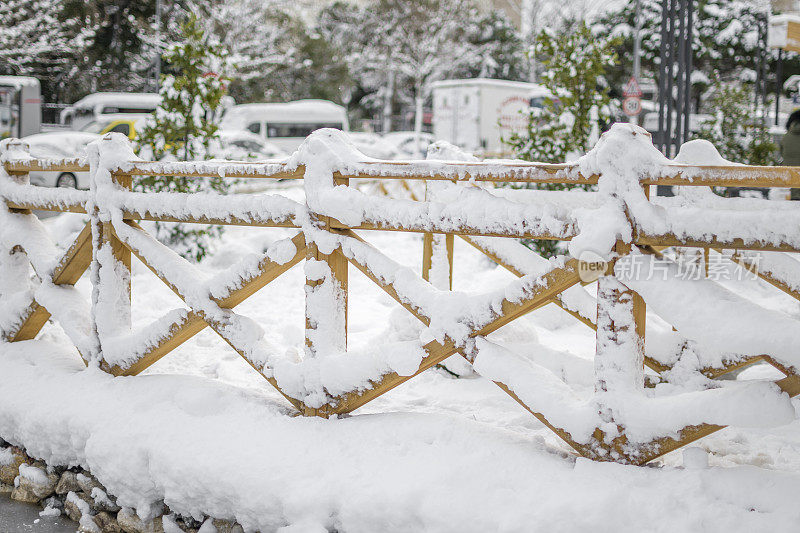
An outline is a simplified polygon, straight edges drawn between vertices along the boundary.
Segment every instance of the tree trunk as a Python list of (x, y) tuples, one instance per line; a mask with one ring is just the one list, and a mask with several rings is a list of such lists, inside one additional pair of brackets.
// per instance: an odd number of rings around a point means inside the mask
[(390, 71), (389, 74), (386, 93), (384, 99), (382, 133), (386, 134), (392, 131), (392, 104), (395, 88), (395, 75), (394, 71)]
[(423, 121), (423, 112), (424, 100), (421, 87), (418, 87), (415, 99), (415, 127), (414, 129), (416, 141), (416, 148), (417, 156), (421, 158), (422, 156), (422, 144), (421, 137)]

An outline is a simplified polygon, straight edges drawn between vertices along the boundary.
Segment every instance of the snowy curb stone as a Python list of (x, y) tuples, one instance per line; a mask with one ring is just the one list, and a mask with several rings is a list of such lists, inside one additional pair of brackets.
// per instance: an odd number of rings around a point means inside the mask
[(163, 503), (151, 506), (147, 517), (143, 519), (132, 508), (121, 508), (112, 494), (88, 471), (61, 467), (50, 467), (42, 461), (32, 459), (21, 448), (0, 446), (0, 464), (3, 468), (4, 479), (11, 479), (10, 483), (0, 482), (0, 494), (10, 494), (13, 499), (29, 503), (38, 503), (43, 509), (39, 516), (56, 516), (63, 515), (78, 523), (77, 533), (206, 533), (244, 533), (243, 527), (234, 521), (202, 516), (198, 519), (176, 515)]
[(110, 512), (114, 513), (118, 512), (120, 508), (113, 499), (109, 497), (107, 493), (101, 488), (96, 487), (91, 491), (90, 495), (94, 503), (94, 508), (100, 511)]
[(53, 473), (47, 473), (44, 469), (34, 466), (29, 466), (25, 464), (21, 464), (19, 468), (19, 475), (15, 482), (15, 488), (10, 497), (15, 500), (30, 503), (36, 503), (52, 495), (60, 477)]
[(122, 508), (117, 515), (117, 521), (121, 529), (126, 533), (164, 533), (164, 529), (162, 523), (162, 518), (158, 517), (147, 523), (146, 523), (132, 510), (128, 508)]
[(214, 519), (211, 522), (217, 533), (244, 533), (243, 528), (239, 525), (229, 521), (225, 520)]
[(63, 472), (59, 481), (55, 489), (55, 493), (58, 495), (65, 495), (70, 492), (77, 492), (81, 490), (81, 488), (77, 480), (77, 473), (68, 470)]
[(83, 515), (91, 515), (91, 500), (87, 495), (74, 492), (69, 492), (66, 497), (64, 508), (65, 513), (72, 521), (80, 522)]
[(28, 463), (32, 461), (23, 451), (15, 447), (0, 450), (0, 482), (9, 485), (13, 485), (15, 479), (19, 474), (19, 469), (20, 465)]
[(95, 523), (103, 533), (124, 533), (124, 530), (120, 526), (116, 518), (111, 513), (103, 511), (97, 514), (94, 518)]
[(77, 533), (197, 533), (202, 532), (225, 533), (244, 533), (242, 526), (234, 521), (201, 516), (199, 520), (174, 514), (162, 503), (150, 507), (149, 515), (144, 520), (132, 508), (120, 508), (115, 497), (108, 493), (106, 488), (88, 471), (48, 465), (27, 455), (21, 448), (0, 446), (0, 464), (3, 468), (4, 479), (10, 479), (11, 483), (0, 482), (0, 495), (11, 494), (12, 499), (28, 503), (37, 503), (43, 508), (39, 516), (65, 516), (78, 523)]
[(90, 496), (95, 488), (99, 489), (105, 493), (105, 489), (93, 476), (80, 473), (76, 474), (76, 481), (81, 491), (82, 491)]

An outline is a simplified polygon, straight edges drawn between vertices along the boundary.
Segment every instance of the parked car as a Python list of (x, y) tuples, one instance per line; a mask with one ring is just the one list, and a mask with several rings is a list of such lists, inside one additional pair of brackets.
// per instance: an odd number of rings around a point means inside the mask
[(307, 136), (315, 130), (323, 128), (334, 128), (348, 131), (347, 115), (345, 108), (332, 102), (324, 100), (299, 100), (285, 103), (258, 103), (234, 105), (224, 113), (221, 124), (221, 130), (249, 131), (287, 151), (295, 151)]
[(218, 158), (243, 161), (252, 160), (279, 159), (287, 156), (288, 154), (273, 143), (264, 141), (262, 137), (248, 131), (220, 130), (219, 134), (221, 145), (220, 152), (213, 155)]
[(76, 102), (70, 107), (62, 111), (60, 119), (62, 124), (78, 130), (90, 122), (108, 118), (109, 116), (130, 115), (140, 115), (150, 113), (156, 109), (161, 101), (161, 96), (157, 94), (147, 93), (99, 92), (87, 96)]
[[(247, 131), (219, 130), (220, 145), (211, 149), (213, 157), (232, 160), (259, 160), (286, 157), (286, 153), (274, 144), (265, 141), (259, 136)], [(92, 122), (82, 128), (83, 132), (94, 133), (102, 135), (111, 132), (122, 133), (133, 141), (144, 128), (148, 120), (153, 120), (151, 115), (132, 115), (108, 116)]]
[(79, 131), (90, 133), (100, 134), (100, 135), (111, 132), (121, 133), (127, 136), (131, 140), (135, 139), (138, 133), (144, 129), (145, 121), (152, 116), (148, 114), (131, 114), (106, 115), (90, 122), (83, 126)]
[(411, 131), (401, 131), (399, 132), (393, 132), (383, 135), (383, 139), (393, 145), (398, 151), (402, 158), (413, 159), (424, 158), (428, 147), (435, 142), (435, 137), (431, 134), (422, 132), (420, 136), (419, 154), (417, 148), (417, 136), (415, 132)]
[(348, 136), (358, 150), (367, 156), (378, 159), (390, 160), (399, 158), (400, 153), (395, 146), (378, 135), (373, 133), (354, 133), (350, 132)]
[[(85, 157), (87, 144), (101, 137), (97, 134), (81, 132), (52, 132), (32, 135), (21, 139), (30, 146), (30, 153), (33, 157), (42, 159)], [(84, 189), (89, 189), (89, 172), (36, 171), (30, 173), (30, 182), (34, 185), (52, 187), (62, 187)]]

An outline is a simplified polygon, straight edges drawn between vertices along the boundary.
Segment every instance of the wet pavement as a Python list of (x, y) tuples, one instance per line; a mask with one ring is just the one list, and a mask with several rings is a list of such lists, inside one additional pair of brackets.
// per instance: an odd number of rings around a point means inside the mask
[(75, 533), (78, 525), (64, 517), (39, 517), (41, 507), (34, 505), (21, 503), (10, 499), (8, 494), (0, 495), (0, 533)]

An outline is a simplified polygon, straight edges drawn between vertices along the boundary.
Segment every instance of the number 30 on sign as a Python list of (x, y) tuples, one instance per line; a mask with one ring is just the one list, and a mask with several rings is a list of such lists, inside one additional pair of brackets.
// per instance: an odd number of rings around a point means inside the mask
[(628, 116), (637, 116), (642, 110), (641, 99), (637, 97), (628, 97), (623, 100), (622, 105), (623, 112)]

